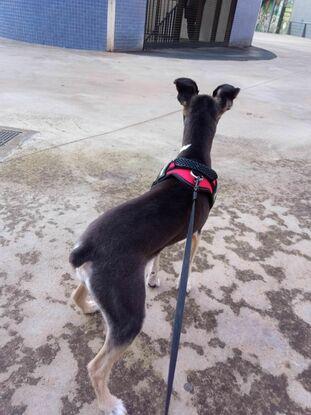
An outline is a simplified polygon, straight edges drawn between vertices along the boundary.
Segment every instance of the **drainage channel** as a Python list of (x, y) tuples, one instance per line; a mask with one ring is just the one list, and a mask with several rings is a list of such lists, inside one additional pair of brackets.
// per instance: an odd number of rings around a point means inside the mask
[(18, 128), (0, 126), (0, 159), (1, 161), (5, 158), (15, 150), (18, 149), (19, 145), (34, 134), (36, 133), (36, 131), (17, 129)]
[(0, 129), (0, 146), (3, 146), (11, 140), (21, 134), (23, 134), (23, 132), (21, 131), (14, 130)]

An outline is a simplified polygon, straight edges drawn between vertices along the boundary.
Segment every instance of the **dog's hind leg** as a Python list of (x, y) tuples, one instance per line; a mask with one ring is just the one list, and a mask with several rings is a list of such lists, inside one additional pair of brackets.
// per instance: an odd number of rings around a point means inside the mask
[(93, 274), (90, 280), (90, 288), (94, 297), (99, 305), (107, 325), (105, 345), (88, 365), (88, 370), (91, 381), (97, 397), (99, 408), (103, 411), (105, 415), (125, 415), (126, 411), (121, 400), (111, 394), (108, 387), (108, 383), (111, 370), (114, 364), (122, 355), (139, 333), (143, 323), (145, 311), (145, 292), (144, 269), (140, 270), (139, 274), (125, 275), (119, 278), (114, 276), (112, 272), (108, 269), (100, 269), (98, 273)]
[(158, 276), (159, 266), (160, 254), (159, 254), (154, 258), (153, 258), (150, 272), (147, 278), (148, 287), (155, 288), (160, 286), (160, 280)]
[(112, 328), (109, 322), (107, 332), (105, 343), (103, 347), (95, 357), (88, 365), (88, 371), (98, 402), (99, 409), (103, 411), (105, 415), (124, 415), (127, 413), (122, 401), (110, 393), (108, 386), (109, 376), (114, 363), (118, 361), (140, 331), (143, 320), (143, 315), (136, 322), (132, 321), (129, 325), (130, 318), (123, 323), (123, 327), (121, 326), (114, 329)]
[(110, 330), (108, 329), (104, 346), (102, 348), (92, 361), (88, 365), (88, 371), (98, 402), (99, 409), (103, 411), (105, 415), (125, 415), (126, 411), (122, 401), (111, 394), (108, 388), (108, 382), (110, 373), (114, 363), (122, 356), (128, 345), (115, 346), (110, 334)]
[[(191, 271), (191, 267), (196, 254), (198, 249), (201, 238), (201, 231), (200, 231), (193, 233), (192, 240), (191, 250), (190, 259), (190, 271)], [(191, 289), (191, 281), (190, 283), (191, 272), (189, 273), (189, 277), (187, 285), (187, 293), (189, 293)], [(176, 288), (177, 290), (179, 289), (180, 279), (180, 275), (179, 277), (176, 284)]]
[(90, 314), (95, 312), (99, 310), (99, 308), (95, 301), (90, 298), (88, 289), (85, 285), (90, 277), (92, 272), (91, 267), (91, 263), (85, 263), (80, 267), (76, 269), (76, 273), (77, 277), (81, 282), (71, 295), (71, 297), (75, 304), (81, 309), (84, 314)]
[(99, 310), (98, 306), (97, 305), (94, 301), (89, 298), (89, 293), (87, 288), (84, 283), (81, 282), (78, 286), (73, 292), (71, 296), (72, 299), (77, 306), (81, 309), (84, 314), (89, 314), (94, 313)]

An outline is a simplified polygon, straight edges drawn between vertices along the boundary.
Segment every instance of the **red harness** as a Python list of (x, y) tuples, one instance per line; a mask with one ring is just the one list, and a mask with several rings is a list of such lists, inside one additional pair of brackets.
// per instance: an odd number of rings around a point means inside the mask
[(164, 180), (172, 176), (194, 189), (197, 177), (200, 177), (201, 179), (199, 183), (198, 190), (199, 191), (208, 193), (210, 197), (210, 206), (212, 207), (214, 203), (216, 197), (217, 189), (217, 175), (215, 171), (202, 164), (190, 159), (179, 158), (172, 161), (165, 166), (161, 171), (158, 177), (154, 183), (155, 184)]

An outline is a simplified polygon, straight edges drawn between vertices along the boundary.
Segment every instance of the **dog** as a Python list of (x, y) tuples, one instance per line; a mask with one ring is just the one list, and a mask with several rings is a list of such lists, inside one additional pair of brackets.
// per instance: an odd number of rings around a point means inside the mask
[[(69, 260), (80, 280), (80, 284), (73, 293), (72, 298), (75, 303), (85, 314), (92, 313), (98, 310), (102, 313), (107, 329), (104, 346), (88, 365), (88, 372), (97, 397), (99, 408), (107, 415), (126, 415), (126, 410), (122, 401), (110, 393), (108, 386), (109, 377), (112, 367), (141, 331), (145, 314), (145, 270), (148, 263), (152, 262), (152, 270), (147, 279), (149, 286), (154, 287), (159, 284), (157, 275), (160, 252), (166, 247), (184, 239), (187, 233), (188, 222), (192, 204), (192, 188), (173, 178), (159, 182), (144, 194), (106, 212), (90, 224), (70, 254)], [(211, 168), (211, 149), (218, 122), (223, 113), (230, 109), (240, 89), (227, 84), (218, 86), (211, 96), (201, 95), (195, 82), (187, 78), (179, 78), (175, 82), (178, 93), (177, 99), (183, 105), (184, 125), (182, 148), (177, 157), (194, 160)], [(208, 197), (203, 193), (199, 193), (197, 200), (191, 258), (192, 260), (198, 247), (201, 230), (209, 215), (210, 205)]]

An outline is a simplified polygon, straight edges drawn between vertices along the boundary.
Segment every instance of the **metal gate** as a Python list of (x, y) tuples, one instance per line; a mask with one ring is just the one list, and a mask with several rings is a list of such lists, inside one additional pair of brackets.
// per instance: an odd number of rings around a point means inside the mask
[(233, 19), (235, 12), (237, 0), (148, 0), (146, 15), (144, 48), (173, 47), (194, 47), (208, 45), (227, 45), (230, 37)]

